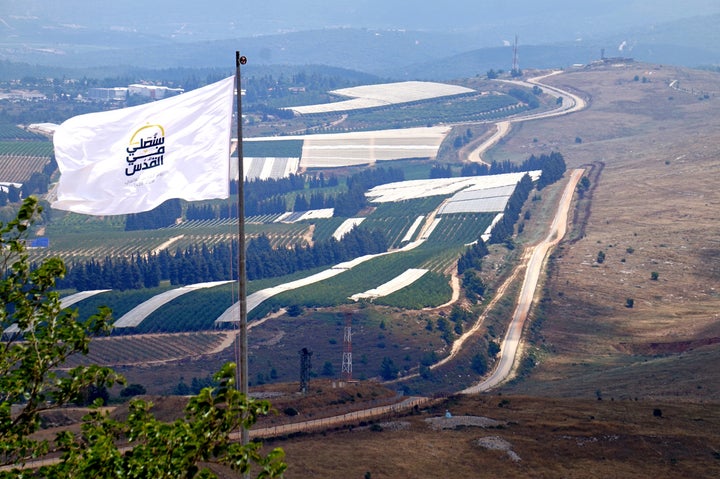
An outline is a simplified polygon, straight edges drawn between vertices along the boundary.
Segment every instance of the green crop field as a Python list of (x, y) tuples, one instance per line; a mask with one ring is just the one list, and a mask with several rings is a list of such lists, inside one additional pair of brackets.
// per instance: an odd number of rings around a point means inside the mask
[[(238, 300), (237, 283), (228, 284), (186, 293), (159, 308), (151, 314), (135, 328), (116, 329), (113, 334), (127, 334), (208, 330), (216, 329), (214, 322), (228, 307)], [(72, 308), (77, 308), (80, 320), (85, 321), (90, 315), (95, 314), (100, 306), (111, 307), (115, 321), (135, 307), (157, 295), (169, 290), (179, 288), (179, 285), (171, 285), (167, 283), (157, 288), (124, 291), (114, 290), (101, 293), (76, 303)], [(256, 291), (299, 279), (318, 272), (325, 268), (317, 268), (312, 270), (285, 276), (247, 282), (247, 293), (252, 294)], [(251, 319), (260, 317), (254, 309), (247, 316)]]
[(370, 230), (377, 229), (381, 230), (386, 236), (390, 247), (395, 248), (400, 246), (405, 235), (418, 216), (424, 216), (428, 214), (438, 207), (446, 197), (441, 196), (433, 196), (428, 198), (409, 200), (393, 203), (376, 203), (376, 210), (362, 223), (362, 227)]
[(446, 302), (452, 296), (452, 288), (450, 287), (448, 277), (436, 272), (429, 271), (414, 283), (391, 294), (386, 296), (377, 298), (373, 300), (374, 303), (384, 305), (409, 309), (421, 309), (427, 307), (437, 306)]
[[(95, 217), (84, 215), (59, 213), (57, 219), (46, 226), (42, 236), (49, 238), (50, 248), (35, 249), (30, 252), (31, 258), (35, 261), (52, 256), (58, 256), (70, 262), (109, 257), (128, 257), (132, 255), (146, 254), (159, 248), (166, 248), (173, 252), (178, 248), (183, 250), (191, 246), (204, 244), (210, 247), (219, 243), (232, 241), (237, 235), (237, 220), (200, 221), (177, 225), (170, 228), (142, 231), (124, 231), (124, 216)], [(309, 233), (310, 223), (292, 223), (246, 224), (246, 235), (250, 237), (266, 234), (274, 247), (287, 247), (304, 240), (305, 235)]]
[(173, 288), (169, 285), (165, 285), (157, 288), (143, 289), (139, 290), (117, 291), (112, 290), (98, 294), (77, 303), (71, 308), (77, 308), (80, 320), (84, 321), (92, 315), (97, 313), (99, 307), (104, 306), (110, 307), (113, 312), (113, 318), (117, 320), (123, 315), (141, 303), (156, 295)]
[(28, 180), (33, 173), (41, 172), (53, 154), (53, 144), (43, 137), (25, 131), (10, 125), (0, 125), (0, 181), (22, 183)]
[[(374, 288), (394, 278), (410, 268), (425, 268), (430, 272), (414, 283), (384, 298), (377, 298), (377, 303), (413, 309), (440, 305), (449, 300), (451, 293), (447, 277), (466, 245), (476, 240), (492, 221), (494, 213), (474, 214), (439, 215), (439, 224), (424, 244), (412, 250), (382, 256), (355, 267), (351, 271), (314, 285), (287, 292), (267, 300), (249, 314), (250, 318), (261, 317), (273, 309), (297, 304), (307, 306), (332, 306), (351, 302), (348, 296)], [(203, 243), (211, 245), (218, 241), (230, 241), (236, 232), (232, 221), (200, 221), (153, 231), (124, 231), (117, 216), (104, 219), (69, 214), (60, 218), (46, 232), (51, 239), (51, 249), (32, 253), (36, 256), (53, 254), (66, 255), (70, 260), (109, 257), (144, 253), (164, 246), (172, 251)], [(189, 293), (163, 306), (146, 318), (133, 332), (170, 332), (207, 330), (215, 327), (214, 322), (234, 301), (233, 284)], [(387, 235), (393, 247), (398, 247), (410, 226), (418, 216), (426, 216), (442, 202), (444, 197), (436, 196), (421, 199), (379, 204), (361, 227), (372, 229), (379, 228)], [(343, 218), (331, 218), (291, 224), (272, 223), (247, 225), (248, 237), (265, 233), (275, 247), (284, 248), (302, 241), (310, 232), (313, 223), (315, 240), (329, 238)], [(169, 287), (158, 290), (105, 293), (83, 302), (83, 314), (87, 315), (87, 308), (95, 308), (100, 304), (111, 304), (118, 316)], [(307, 276), (313, 272), (302, 272), (292, 276), (248, 283), (248, 293)]]
[[(412, 125), (422, 125), (431, 122), (435, 123), (444, 122), (470, 121), (489, 118), (495, 115), (507, 115), (506, 111), (501, 109), (511, 109), (515, 112), (521, 110), (516, 99), (508, 95), (473, 95), (449, 100), (445, 99), (408, 105), (398, 105), (387, 109), (356, 112), (351, 112), (348, 119), (349, 123), (357, 123), (377, 125), (383, 123), (400, 124), (404, 127)], [(437, 105), (442, 101), (442, 109)]]
[(439, 216), (440, 222), (429, 238), (430, 242), (440, 241), (447, 245), (462, 245), (471, 243), (478, 240), (479, 236), (484, 232), (491, 223), (497, 213), (457, 213), (455, 214), (447, 214)]
[[(45, 137), (18, 127), (10, 123), (0, 122), (0, 144), (8, 142), (15, 142), (12, 140), (31, 141), (35, 141), (49, 143)], [(0, 145), (0, 151), (2, 151), (1, 147)]]
[(237, 285), (230, 284), (190, 292), (165, 305), (149, 315), (135, 330), (140, 333), (159, 332), (173, 332), (211, 330), (215, 328), (214, 321), (229, 307), (237, 300), (237, 292), (233, 293), (233, 289), (237, 290)]
[(173, 252), (178, 248), (184, 249), (192, 245), (199, 245), (203, 243), (209, 246), (224, 241), (229, 241), (232, 237), (232, 233), (228, 232), (224, 234), (209, 232), (202, 234), (182, 234), (172, 230), (133, 231), (127, 232), (123, 230), (93, 231), (85, 233), (79, 232), (74, 233), (56, 234), (48, 229), (44, 235), (49, 238), (50, 248), (34, 249), (31, 253), (31, 258), (36, 261), (40, 259), (52, 256), (58, 256), (69, 262), (82, 261), (93, 258), (100, 260), (106, 257), (129, 257), (133, 255), (146, 254), (159, 248), (166, 248)]
[[(265, 302), (270, 306), (281, 307), (294, 304), (310, 307), (329, 307), (352, 302), (349, 298), (351, 295), (369, 290), (391, 280), (408, 269), (417, 267), (443, 251), (442, 246), (430, 247), (423, 245), (413, 250), (386, 255), (370, 260), (355, 267), (351, 270), (324, 281), (283, 293)], [(442, 297), (435, 298), (435, 303), (427, 306), (436, 306), (451, 299), (449, 289), (447, 294)]]
[(334, 218), (330, 218), (321, 220), (314, 220), (315, 227), (313, 233), (313, 241), (325, 241), (329, 240), (340, 225), (344, 222), (345, 218), (332, 217)]
[(19, 156), (27, 156), (50, 157), (53, 153), (53, 145), (50, 141), (44, 140), (38, 141), (0, 141), (0, 155)]

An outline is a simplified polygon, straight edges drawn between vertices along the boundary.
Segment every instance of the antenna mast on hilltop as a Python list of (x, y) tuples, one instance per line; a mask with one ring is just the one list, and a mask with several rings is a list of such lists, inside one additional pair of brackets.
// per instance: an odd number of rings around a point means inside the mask
[(519, 68), (518, 53), (518, 36), (516, 33), (513, 48), (513, 54), (511, 74), (513, 76), (519, 76), (520, 72)]
[(352, 381), (352, 332), (351, 327), (352, 321), (352, 317), (350, 313), (346, 313), (346, 320), (344, 330), (343, 351), (341, 371), (342, 379), (346, 381)]

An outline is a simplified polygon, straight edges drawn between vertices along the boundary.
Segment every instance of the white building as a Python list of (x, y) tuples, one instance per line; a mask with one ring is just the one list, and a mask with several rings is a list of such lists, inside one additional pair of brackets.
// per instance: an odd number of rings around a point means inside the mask
[(138, 95), (156, 100), (177, 95), (184, 92), (184, 89), (178, 88), (171, 88), (163, 86), (136, 84), (131, 84), (128, 88), (128, 93), (131, 95)]
[(104, 101), (125, 101), (127, 97), (128, 93), (128, 87), (113, 87), (111, 88), (90, 88), (88, 92), (88, 98), (93, 100)]

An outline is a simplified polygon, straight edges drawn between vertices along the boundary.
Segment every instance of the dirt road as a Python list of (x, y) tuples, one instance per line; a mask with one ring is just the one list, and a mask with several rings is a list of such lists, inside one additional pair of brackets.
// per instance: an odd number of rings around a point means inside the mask
[(508, 120), (512, 123), (540, 119), (545, 119), (568, 114), (580, 111), (587, 107), (587, 102), (581, 97), (570, 92), (553, 87), (541, 82), (544, 79), (562, 73), (558, 70), (541, 76), (530, 78), (526, 81), (520, 80), (499, 80), (504, 82), (526, 87), (531, 88), (535, 86), (541, 87), (546, 93), (556, 98), (561, 98), (558, 107), (550, 111), (533, 114), (524, 115), (520, 117)]
[(489, 164), (483, 160), (482, 155), (488, 150), (494, 146), (505, 136), (510, 132), (510, 121), (502, 121), (495, 124), (497, 130), (488, 139), (484, 141), (475, 149), (467, 155), (467, 160), (470, 161), (483, 164)]
[(515, 366), (515, 362), (522, 337), (523, 328), (535, 294), (538, 282), (547, 254), (562, 238), (566, 232), (568, 214), (575, 188), (584, 171), (583, 169), (574, 169), (571, 174), (562, 196), (556, 213), (547, 236), (543, 241), (529, 250), (529, 258), (525, 275), (517, 305), (501, 347), (500, 359), (493, 373), (481, 383), (461, 391), (465, 394), (472, 394), (486, 391), (495, 387), (509, 378)]

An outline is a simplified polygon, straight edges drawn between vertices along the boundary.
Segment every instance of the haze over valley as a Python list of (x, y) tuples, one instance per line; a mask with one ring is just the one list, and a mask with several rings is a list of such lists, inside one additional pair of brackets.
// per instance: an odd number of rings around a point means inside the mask
[(720, 7), (712, 0), (691, 0), (678, 9), (676, 2), (663, 0), (650, 4), (644, 0), (572, 2), (564, 1), (473, 2), (457, 0), (443, 3), (398, 1), (390, 3), (378, 1), (304, 2), (279, 1), (271, 4), (216, 1), (210, 10), (192, 2), (158, 1), (149, 9), (140, 1), (124, 2), (122, 6), (79, 0), (61, 2), (7, 0), (0, 9), (0, 59), (60, 67), (151, 68), (232, 67), (232, 56), (222, 52), (240, 49), (252, 60), (248, 70), (260, 65), (287, 64), (294, 65), (325, 64), (392, 78), (450, 79), (468, 74), (468, 69), (454, 69), (452, 64), (467, 63), (480, 70), (509, 68), (510, 48), (516, 34), (523, 49), (520, 59), (524, 68), (566, 67), (574, 63), (587, 63), (600, 57), (603, 48), (608, 56), (630, 56), (643, 61), (699, 66), (717, 64), (720, 58), (716, 28)]

